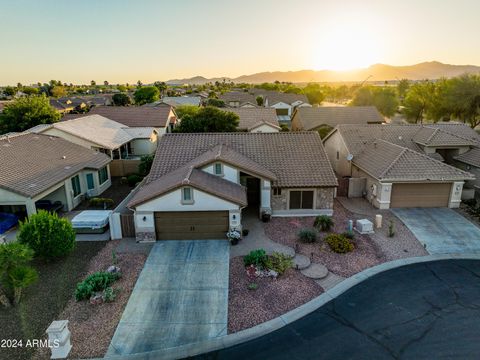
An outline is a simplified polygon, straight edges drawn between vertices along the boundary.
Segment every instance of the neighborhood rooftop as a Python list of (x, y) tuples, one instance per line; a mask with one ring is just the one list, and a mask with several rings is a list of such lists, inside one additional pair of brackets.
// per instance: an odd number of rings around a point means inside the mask
[(111, 161), (109, 157), (104, 154), (83, 147), (57, 137), (30, 133), (24, 133), (9, 137), (0, 137), (0, 157), (2, 161), (2, 170), (0, 174), (0, 187), (28, 197), (36, 196), (56, 184), (64, 180), (85, 168), (94, 169), (100, 169)]
[[(157, 128), (166, 127), (169, 125), (171, 110), (171, 106), (159, 107), (150, 107), (138, 106), (126, 107), (104, 106), (100, 106), (91, 109), (87, 115), (100, 115), (129, 127), (153, 127)], [(67, 115), (62, 119), (69, 120), (74, 118), (85, 117), (85, 115), (75, 115)]]
[(326, 155), (319, 134), (312, 132), (298, 132), (294, 133), (208, 133), (186, 134), (168, 134), (163, 136), (159, 142), (154, 163), (147, 181), (150, 182), (160, 178), (166, 174), (184, 166), (206, 152), (219, 145), (224, 145), (272, 172), (277, 178), (271, 182), (273, 186), (284, 187), (322, 187), (337, 186), (337, 181)]
[(275, 127), (279, 127), (279, 125), (275, 109), (271, 108), (225, 108), (225, 111), (233, 112), (239, 116), (239, 123), (238, 128), (242, 130), (248, 130), (253, 128), (259, 125), (264, 123), (272, 125)]
[(324, 125), (328, 125), (332, 127), (341, 124), (380, 124), (384, 122), (384, 118), (382, 116), (374, 106), (364, 106), (326, 107), (323, 106), (319, 107), (301, 107), (297, 108), (294, 117), (294, 121), (298, 121), (297, 127), (306, 130), (312, 130)]

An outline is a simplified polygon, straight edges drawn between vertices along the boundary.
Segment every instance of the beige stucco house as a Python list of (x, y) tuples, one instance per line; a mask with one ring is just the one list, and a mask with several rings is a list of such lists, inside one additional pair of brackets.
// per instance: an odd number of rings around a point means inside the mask
[(448, 126), (437, 124), (432, 126), (412, 125), (338, 125), (324, 140), (324, 145), (333, 168), (345, 188), (345, 196), (354, 197), (365, 197), (375, 206), (382, 209), (393, 207), (458, 207), (461, 201), (464, 184), (475, 179), (474, 175), (449, 164), (451, 159), (461, 154), (467, 153), (475, 144), (475, 140), (462, 133), (468, 131), (464, 125)]
[(259, 216), (264, 212), (276, 216), (314, 216), (320, 214), (331, 215), (337, 182), (322, 145), (319, 135), (313, 132), (283, 133), (257, 133), (239, 132), (235, 133), (167, 134), (161, 138), (151, 171), (145, 183), (129, 202), (128, 207), (133, 210), (137, 240), (224, 238), (228, 229), (242, 229), (242, 214), (248, 209)]
[(0, 183), (0, 212), (15, 213), (21, 217), (33, 214), (37, 211), (39, 201), (60, 204), (59, 208), (68, 211), (73, 209), (87, 196), (91, 197), (101, 195), (111, 184), (109, 165), (111, 159), (106, 155), (54, 136), (30, 133), (23, 133), (10, 136), (0, 137), (0, 156), (1, 160)]

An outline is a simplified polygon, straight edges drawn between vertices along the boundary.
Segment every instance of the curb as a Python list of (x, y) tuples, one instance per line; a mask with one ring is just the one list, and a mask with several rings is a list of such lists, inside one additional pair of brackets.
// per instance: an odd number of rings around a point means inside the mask
[(469, 260), (480, 260), (480, 254), (442, 254), (408, 258), (391, 261), (369, 268), (344, 280), (332, 288), (326, 291), (319, 296), (304, 304), (278, 317), (250, 328), (228, 335), (182, 346), (144, 353), (104, 357), (104, 359), (122, 359), (127, 360), (152, 359), (176, 359), (185, 358), (223, 349), (232, 347), (265, 335), (277, 330), (311, 313), (355, 286), (360, 283), (378, 274), (397, 268), (413, 264), (445, 260), (456, 260), (460, 259)]

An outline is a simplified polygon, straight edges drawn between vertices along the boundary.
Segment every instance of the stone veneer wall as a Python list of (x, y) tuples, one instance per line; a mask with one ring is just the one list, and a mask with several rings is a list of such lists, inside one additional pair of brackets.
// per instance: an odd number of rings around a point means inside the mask
[(136, 235), (136, 240), (137, 242), (144, 241), (156, 241), (156, 233), (154, 232), (137, 232)]
[[(335, 189), (333, 186), (328, 188), (316, 188), (316, 209), (333, 209), (333, 206)], [(271, 206), (273, 211), (278, 210), (288, 210), (287, 206), (288, 204), (288, 189), (282, 189), (282, 195), (274, 195), (272, 190), (271, 202)]]

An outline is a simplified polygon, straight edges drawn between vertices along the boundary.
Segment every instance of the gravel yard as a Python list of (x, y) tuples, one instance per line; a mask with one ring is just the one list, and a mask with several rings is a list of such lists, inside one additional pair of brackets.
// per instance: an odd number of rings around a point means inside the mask
[(254, 280), (258, 287), (255, 291), (247, 288), (251, 281), (248, 279), (243, 262), (243, 257), (235, 257), (230, 260), (229, 296), (228, 317), (228, 332), (233, 333), (259, 324), (279, 316), (303, 304), (320, 295), (323, 291), (321, 287), (314, 281), (305, 277), (298, 270), (290, 269), (275, 280), (271, 278), (258, 278)]
[[(87, 301), (76, 302), (72, 295), (70, 300), (58, 319), (68, 319), (73, 348), (70, 353), (69, 358), (83, 358), (102, 357), (106, 352), (138, 276), (142, 269), (147, 256), (140, 253), (116, 253), (117, 263), (121, 270), (122, 277), (111, 286), (119, 292), (114, 302), (97, 305), (92, 305)], [(106, 270), (112, 263), (112, 252), (118, 245), (119, 241), (110, 241), (90, 262), (84, 277), (94, 272)], [(37, 352), (35, 359), (49, 359), (49, 350), (42, 349)]]

